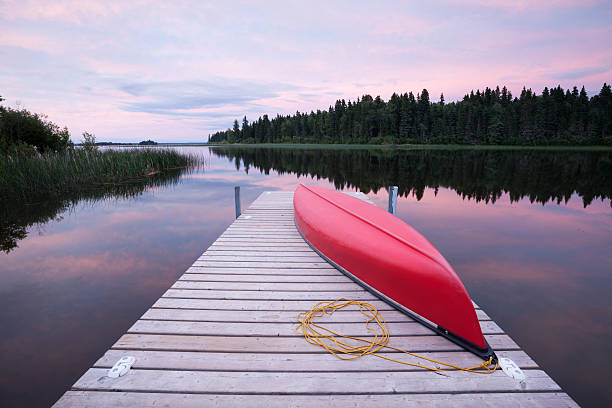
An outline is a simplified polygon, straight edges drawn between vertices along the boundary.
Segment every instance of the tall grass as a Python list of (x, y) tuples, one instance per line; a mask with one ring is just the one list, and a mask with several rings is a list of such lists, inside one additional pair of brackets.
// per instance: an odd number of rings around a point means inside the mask
[(149, 177), (161, 171), (172, 169), (193, 167), (202, 164), (202, 159), (195, 155), (185, 154), (169, 149), (144, 149), (139, 148), (124, 150), (99, 150), (87, 151), (83, 149), (71, 149), (61, 152), (52, 152), (40, 154), (29, 154), (21, 152), (0, 155), (0, 199), (20, 199), (29, 200), (42, 196), (51, 197), (106, 185), (133, 182)]

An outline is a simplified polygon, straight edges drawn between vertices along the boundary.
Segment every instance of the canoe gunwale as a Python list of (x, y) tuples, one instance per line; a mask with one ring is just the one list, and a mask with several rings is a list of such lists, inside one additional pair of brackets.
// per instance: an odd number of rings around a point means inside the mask
[(331, 265), (359, 285), (370, 292), (381, 300), (425, 326), (459, 346), (476, 355), (486, 361), (492, 357), (493, 364), (497, 363), (497, 356), (485, 338), (486, 348), (482, 348), (450, 331), (423, 317), (402, 305), (380, 292), (357, 277), (329, 258), (311, 243), (301, 231), (294, 215), (294, 223), (297, 230), (306, 243), (322, 258)]

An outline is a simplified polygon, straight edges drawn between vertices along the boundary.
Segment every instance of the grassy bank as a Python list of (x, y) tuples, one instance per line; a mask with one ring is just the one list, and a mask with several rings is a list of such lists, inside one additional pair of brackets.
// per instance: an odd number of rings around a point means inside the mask
[(31, 154), (20, 152), (0, 156), (0, 199), (18, 199), (30, 201), (39, 197), (51, 197), (83, 190), (101, 187), (111, 184), (134, 182), (165, 170), (189, 167), (201, 164), (201, 159), (197, 156), (180, 153), (169, 149), (147, 149), (140, 148), (124, 150), (101, 150), (87, 151), (83, 149), (68, 149), (62, 152), (51, 152), (40, 154)]

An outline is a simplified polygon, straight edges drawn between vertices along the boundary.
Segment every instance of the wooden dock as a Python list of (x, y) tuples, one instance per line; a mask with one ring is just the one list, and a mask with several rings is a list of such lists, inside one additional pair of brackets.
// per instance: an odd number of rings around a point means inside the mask
[[(523, 369), (527, 377), (523, 384), (506, 376), (501, 370), (489, 375), (453, 371), (440, 374), (395, 363), (371, 356), (349, 361), (341, 360), (310, 344), (294, 331), (298, 312), (308, 310), (317, 302), (344, 297), (368, 301), (378, 308), (388, 323), (391, 334), (390, 344), (439, 360), (463, 366), (478, 365), (481, 361), (378, 299), (325, 262), (303, 240), (296, 229), (293, 218), (292, 192), (265, 192), (243, 213), (179, 279), (62, 397), (53, 407), (91, 407), (114, 406), (147, 407), (368, 407), (377, 405), (385, 407), (435, 406), (439, 407), (510, 406), (563, 407), (578, 405), (482, 310), (475, 306), (485, 337), (500, 357), (509, 357)], [(349, 335), (367, 336), (361, 313), (354, 311), (338, 311), (327, 326)], [(127, 375), (114, 379), (107, 376), (108, 369), (123, 356), (133, 356), (137, 360)], [(415, 361), (396, 353), (388, 353), (407, 361)]]

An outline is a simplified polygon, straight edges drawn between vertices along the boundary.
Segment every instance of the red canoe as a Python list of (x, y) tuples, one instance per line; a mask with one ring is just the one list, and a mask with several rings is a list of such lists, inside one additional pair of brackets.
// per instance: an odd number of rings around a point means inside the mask
[(314, 186), (306, 186), (302, 184), (296, 189), (294, 197), (295, 222), (300, 233), (313, 248), (333, 265), (358, 283), (372, 291), (378, 296), (450, 340), (485, 359), (495, 355), (484, 338), (471, 300), (463, 284), (447, 261), (421, 234), (400, 219), (375, 206), (341, 192)]

